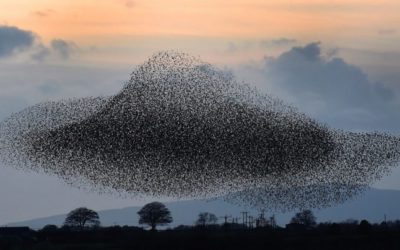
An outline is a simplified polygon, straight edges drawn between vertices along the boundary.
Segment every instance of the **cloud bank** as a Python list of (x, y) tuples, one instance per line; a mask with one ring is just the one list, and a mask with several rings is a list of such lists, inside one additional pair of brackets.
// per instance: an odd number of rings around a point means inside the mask
[(53, 39), (49, 45), (43, 44), (40, 39), (40, 36), (31, 31), (25, 30), (12, 26), (0, 26), (0, 58), (8, 58), (23, 54), (28, 55), (28, 60), (32, 60), (36, 62), (44, 62), (48, 60), (67, 60), (71, 58), (71, 56), (79, 51), (79, 47), (73, 42), (60, 39)]
[(356, 66), (350, 64), (341, 58), (331, 55), (327, 56), (322, 53), (320, 43), (311, 43), (305, 46), (293, 48), (276, 57), (265, 57), (260, 65), (253, 65), (242, 67), (241, 72), (253, 79), (261, 87), (278, 95), (311, 115), (332, 125), (350, 129), (375, 130), (382, 128), (391, 131), (396, 131), (400, 124), (400, 120), (397, 111), (400, 107), (398, 98), (395, 93), (396, 91), (382, 84), (371, 82), (366, 73)]
[(11, 26), (0, 26), (0, 57), (7, 57), (12, 55), (16, 52), (25, 50), (33, 46), (35, 39), (34, 33)]

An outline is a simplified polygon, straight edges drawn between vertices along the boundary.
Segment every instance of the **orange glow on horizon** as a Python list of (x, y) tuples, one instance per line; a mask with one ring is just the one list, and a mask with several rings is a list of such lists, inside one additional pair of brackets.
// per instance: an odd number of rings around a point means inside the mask
[(60, 37), (76, 40), (93, 40), (111, 36), (119, 37), (130, 36), (175, 36), (232, 37), (274, 37), (285, 36), (298, 37), (339, 36), (366, 36), (380, 29), (394, 29), (400, 25), (400, 3), (396, 0), (373, 1), (347, 0), (338, 0), (334, 1), (318, 0), (309, 1), (303, 0), (279, 0), (274, 1), (256, 0), (154, 0), (150, 1), (138, 0), (133, 1), (123, 0), (107, 0), (101, 1), (89, 0), (81, 1), (77, 0), (61, 1), (39, 0), (22, 0), (18, 1), (4, 0), (0, 4), (0, 15), (3, 23), (16, 26), (33, 31), (38, 34), (45, 40)]

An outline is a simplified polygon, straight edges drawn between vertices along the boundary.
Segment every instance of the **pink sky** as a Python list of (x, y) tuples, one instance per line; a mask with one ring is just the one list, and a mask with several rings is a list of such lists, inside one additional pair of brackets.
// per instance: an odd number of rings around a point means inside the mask
[(179, 37), (190, 36), (211, 38), (242, 39), (252, 39), (268, 37), (294, 37), (301, 40), (321, 40), (339, 45), (358, 46), (370, 48), (383, 43), (388, 49), (395, 47), (393, 38), (383, 42), (380, 33), (391, 33), (400, 26), (400, 2), (396, 0), (373, 1), (369, 0), (338, 0), (334, 1), (318, 0), (266, 0), (131, 0), (105, 0), (101, 1), (91, 0), (62, 0), (58, 1), (44, 0), (2, 0), (0, 4), (0, 22), (34, 31), (46, 42), (54, 38), (61, 38), (81, 43), (91, 44), (99, 46), (117, 42), (124, 43), (127, 38), (138, 37), (159, 37), (174, 36), (179, 41)]

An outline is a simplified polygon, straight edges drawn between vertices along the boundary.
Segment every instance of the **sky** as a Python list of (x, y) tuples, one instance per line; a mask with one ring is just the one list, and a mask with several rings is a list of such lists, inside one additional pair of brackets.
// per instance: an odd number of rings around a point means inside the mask
[[(192, 54), (225, 70), (230, 71), (239, 79), (298, 108), (302, 112), (334, 128), (355, 131), (376, 131), (400, 135), (400, 2), (396, 0), (229, 0), (57, 0), (1, 0), (0, 8), (0, 120), (7, 118), (12, 113), (39, 102), (74, 97), (110, 95), (117, 93), (129, 78), (129, 74), (136, 66), (154, 53), (161, 50), (176, 50)], [(86, 206), (96, 209), (114, 208), (144, 204), (148, 199), (134, 199), (95, 193), (69, 186), (53, 176), (37, 173), (24, 172), (2, 164), (0, 168), (0, 224), (66, 212), (79, 206)], [(375, 187), (400, 190), (400, 169), (394, 168), (393, 172), (374, 185)]]

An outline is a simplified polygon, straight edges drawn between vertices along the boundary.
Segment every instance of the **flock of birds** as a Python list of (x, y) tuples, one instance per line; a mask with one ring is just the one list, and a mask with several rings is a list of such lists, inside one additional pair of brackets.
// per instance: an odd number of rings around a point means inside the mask
[(31, 170), (55, 175), (74, 185), (107, 192), (180, 198), (206, 198), (224, 196), (227, 200), (251, 206), (282, 210), (323, 207), (342, 202), (359, 193), (390, 170), (400, 159), (400, 138), (388, 134), (368, 133), (353, 133), (332, 129), (308, 117), (280, 100), (261, 93), (256, 89), (237, 81), (234, 77), (194, 57), (179, 52), (159, 52), (134, 70), (129, 81), (120, 92), (113, 96), (105, 97), (74, 99), (41, 103), (14, 114), (0, 124), (0, 159), (7, 164), (25, 170)]

